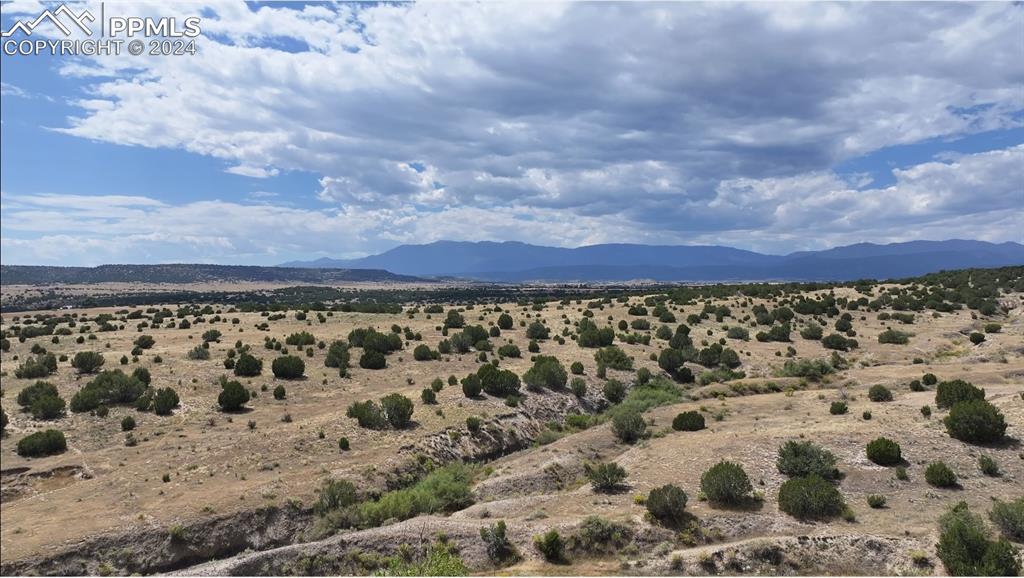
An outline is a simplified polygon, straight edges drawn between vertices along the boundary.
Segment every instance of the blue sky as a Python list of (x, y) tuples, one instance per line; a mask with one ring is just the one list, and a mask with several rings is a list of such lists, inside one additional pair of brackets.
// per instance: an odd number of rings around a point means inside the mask
[[(1022, 242), (1024, 199), (1024, 7), (1010, 4), (530, 4), (350, 5), (222, 2), (209, 5), (121, 4), (120, 11), (161, 16), (203, 15), (197, 56), (82, 58), (2, 55), (0, 176), (3, 263), (90, 265), (109, 262), (202, 262), (272, 264), (294, 259), (362, 256), (401, 244), (440, 240), (514, 240), (563, 246), (611, 242), (719, 244), (776, 253), (853, 243), (955, 238)], [(37, 2), (4, 3), (4, 30), (17, 18), (38, 13)]]

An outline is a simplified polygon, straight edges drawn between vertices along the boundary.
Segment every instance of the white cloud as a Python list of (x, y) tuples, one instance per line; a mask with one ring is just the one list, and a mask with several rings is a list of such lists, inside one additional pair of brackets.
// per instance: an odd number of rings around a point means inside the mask
[(259, 199), (253, 204), (201, 201), (173, 205), (138, 196), (2, 195), (3, 247), (5, 263), (211, 262), (272, 264), (312, 256), (355, 257), (399, 243), (421, 243), (445, 239), (464, 240), (520, 239), (539, 244), (571, 246), (611, 242), (685, 243), (724, 244), (770, 252), (820, 248), (863, 241), (889, 242), (919, 239), (974, 238), (993, 241), (1020, 241), (1024, 223), (1020, 183), (1024, 183), (1024, 144), (1007, 149), (962, 156), (951, 162), (928, 162), (893, 172), (897, 182), (890, 187), (861, 189), (833, 174), (816, 172), (786, 178), (744, 179), (724, 182), (701, 216), (742, 224), (709, 232), (650, 228), (630, 215), (580, 214), (566, 220), (564, 210), (556, 207), (502, 206), (487, 208), (448, 204), (429, 211), (415, 204), (400, 204), (379, 210), (354, 206), (327, 210), (302, 209)]
[(28, 99), (41, 99), (53, 102), (53, 98), (49, 96), (28, 91), (18, 86), (4, 82), (0, 82), (0, 96), (4, 96)]
[[(870, 189), (869, 175), (838, 176), (836, 164), (882, 148), (1024, 125), (1024, 61), (1017, 50), (1023, 7), (1007, 3), (634, 3), (495, 3), (335, 4), (258, 6), (227, 0), (210, 4), (118, 4), (118, 10), (159, 15), (204, 13), (198, 55), (178, 57), (100, 57), (69, 62), (60, 70), (86, 86), (75, 116), (56, 129), (77, 137), (132, 146), (180, 149), (222, 160), (229, 173), (267, 180), (292, 169), (318, 174), (323, 210), (297, 209), (285, 199), (252, 195), (253, 206), (212, 201), (165, 206), (130, 204), (107, 197), (98, 204), (114, 214), (106, 221), (92, 208), (63, 212), (34, 196), (4, 197), (5, 230), (40, 235), (56, 246), (72, 230), (104, 246), (107, 260), (131, 260), (133, 242), (158, 257), (176, 247), (195, 258), (273, 260), (277, 254), (356, 254), (436, 239), (515, 239), (562, 245), (608, 241), (707, 242), (781, 251), (877, 237), (950, 236), (965, 223), (979, 230), (968, 237), (1013, 239), (1021, 201), (1020, 146), (978, 155), (948, 156), (893, 172), (894, 186)], [(33, 256), (31, 246), (5, 236), (5, 253)]]
[[(1007, 4), (944, 5), (844, 4), (529, 4), (437, 4), (247, 8), (242, 2), (215, 3), (197, 57), (93, 60), (113, 80), (97, 79), (79, 117), (72, 119), (69, 134), (123, 144), (180, 148), (232, 162), (231, 173), (270, 176), (274, 168), (307, 170), (323, 175), (332, 185), (321, 196), (339, 202), (371, 205), (424, 194), (423, 187), (399, 169), (415, 158), (425, 163), (455, 198), (488, 197), (490, 185), (508, 182), (544, 203), (556, 183), (626, 167), (658, 164), (675, 173), (673, 194), (684, 199), (711, 195), (721, 179), (765, 177), (827, 169), (837, 161), (889, 146), (1022, 124), (1010, 113), (1024, 109), (1024, 98), (1017, 88), (1024, 67), (1010, 57), (1022, 8)], [(310, 50), (295, 52), (277, 48), (279, 37), (301, 42)], [(628, 181), (615, 187), (618, 198), (632, 190)], [(608, 203), (608, 215), (622, 210), (621, 203)], [(177, 8), (192, 13), (199, 8), (184, 4)]]
[(267, 178), (279, 175), (279, 170), (275, 168), (257, 167), (246, 165), (237, 165), (226, 169), (226, 172), (237, 175), (255, 178)]

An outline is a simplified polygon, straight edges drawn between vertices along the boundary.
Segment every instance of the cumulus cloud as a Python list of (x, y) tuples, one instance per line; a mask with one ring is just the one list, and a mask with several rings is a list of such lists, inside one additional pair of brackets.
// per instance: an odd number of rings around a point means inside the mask
[[(968, 236), (1013, 239), (1019, 219), (1001, 212), (1021, 205), (1020, 146), (955, 159), (947, 157), (894, 171), (894, 186), (872, 189), (864, 176), (837, 175), (836, 164), (883, 148), (1024, 125), (1024, 68), (1018, 47), (1022, 6), (1008, 3), (628, 3), (498, 3), (336, 4), (255, 6), (227, 0), (203, 6), (193, 3), (141, 5), (136, 13), (203, 14), (199, 54), (187, 57), (91, 58), (67, 63), (60, 72), (80, 78), (86, 87), (76, 114), (56, 130), (78, 137), (130, 146), (173, 148), (220, 159), (229, 173), (266, 180), (293, 169), (318, 174), (323, 210), (297, 209), (261, 198), (259, 207), (212, 202), (223, 215), (211, 222), (196, 213), (200, 204), (140, 207), (105, 201), (114, 211), (143, 212), (168, 235), (218, 239), (215, 258), (298, 253), (341, 255), (383, 250), (398, 242), (422, 242), (442, 238), (517, 239), (563, 245), (610, 241), (731, 243), (753, 249), (786, 250), (874, 238), (952, 235), (952, 221), (993, 224)], [(5, 212), (38, 223), (48, 214), (63, 228), (72, 224), (27, 197), (5, 197)], [(276, 241), (232, 224), (244, 217), (275, 228), (297, 227)], [(201, 232), (174, 215), (180, 213), (211, 228)], [(152, 234), (125, 220), (126, 235)], [(321, 241), (307, 241), (302, 230), (323, 232)], [(281, 207), (281, 223), (266, 216)]]
[(0, 204), (5, 233), (1, 240), (5, 263), (224, 262), (273, 263), (316, 255), (354, 257), (400, 243), (421, 243), (447, 239), (464, 240), (521, 239), (540, 244), (572, 246), (611, 242), (725, 244), (770, 252), (820, 248), (863, 241), (892, 242), (919, 239), (974, 238), (996, 242), (1018, 240), (1024, 227), (1020, 185), (1024, 180), (1024, 144), (1005, 149), (961, 156), (954, 160), (933, 161), (894, 171), (895, 184), (882, 188), (859, 188), (831, 172), (814, 172), (786, 178), (738, 179), (723, 182), (705, 208), (709, 218), (732, 213), (735, 226), (708, 232), (655, 230), (628, 215), (580, 214), (566, 220), (563, 209), (521, 205), (484, 208), (453, 204), (430, 210), (411, 205), (372, 209), (353, 206), (325, 210), (301, 209), (275, 202), (265, 195), (253, 204), (211, 201), (170, 204), (139, 196), (31, 195), (2, 194)]

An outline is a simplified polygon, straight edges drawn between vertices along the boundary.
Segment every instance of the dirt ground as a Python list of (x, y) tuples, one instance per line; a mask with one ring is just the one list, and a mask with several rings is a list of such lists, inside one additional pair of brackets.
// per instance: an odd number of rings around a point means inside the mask
[[(444, 315), (335, 313), (324, 322), (295, 320), (294, 311), (261, 332), (255, 326), (267, 320), (258, 313), (231, 313), (213, 303), (225, 321), (192, 324), (191, 329), (136, 329), (132, 319), (119, 331), (96, 333), (98, 340), (76, 345), (73, 334), (52, 345), (48, 336), (17, 342), (2, 357), (3, 406), (11, 422), (0, 445), (3, 496), (0, 553), (5, 562), (46, 555), (90, 536), (132, 525), (167, 528), (212, 516), (297, 501), (309, 505), (325, 477), (371, 478), (404, 460), (403, 448), (450, 428), (464, 428), (467, 416), (491, 417), (509, 411), (502, 400), (487, 396), (472, 401), (447, 383), (448, 375), (463, 377), (480, 366), (476, 353), (445, 356), (439, 361), (413, 361), (413, 343), (389, 356), (386, 370), (359, 369), (357, 348), (349, 378), (324, 365), (325, 350), (312, 347), (312, 357), (288, 347), (307, 362), (304, 380), (275, 380), (269, 366), (276, 353), (262, 347), (265, 335), (282, 340), (292, 332), (307, 331), (327, 343), (363, 326), (387, 332), (393, 323), (422, 334), (423, 342), (436, 349)], [(605, 424), (490, 462), (493, 473), (477, 481), (477, 493), (487, 498), (452, 516), (452, 520), (506, 519), (510, 523), (571, 524), (591, 514), (642, 522), (644, 510), (633, 498), (665, 483), (680, 485), (690, 496), (689, 508), (723, 544), (757, 537), (839, 533), (932, 540), (936, 520), (949, 504), (965, 499), (977, 511), (987, 511), (992, 499), (1024, 495), (1024, 450), (1017, 441), (985, 448), (960, 443), (946, 435), (938, 410), (928, 419), (918, 410), (934, 403), (934, 391), (910, 392), (907, 383), (929, 371), (944, 379), (962, 378), (986, 389), (989, 398), (1006, 416), (1012, 440), (1024, 437), (1024, 313), (1019, 306), (1001, 320), (1003, 329), (975, 347), (964, 332), (980, 329), (985, 320), (973, 319), (969, 310), (941, 314), (919, 313), (913, 325), (879, 321), (873, 312), (852, 312), (860, 348), (845, 355), (853, 366), (824, 382), (788, 392), (738, 396), (728, 385), (690, 386), (691, 400), (649, 411), (654, 436), (635, 445), (618, 444)], [(181, 396), (181, 405), (167, 418), (114, 406), (106, 418), (74, 413), (50, 422), (35, 421), (14, 403), (18, 392), (36, 380), (14, 378), (14, 370), (36, 342), (58, 355), (93, 349), (106, 357), (105, 369), (147, 367), (157, 387), (172, 386)], [(805, 525), (778, 511), (775, 497), (783, 478), (774, 467), (777, 449), (786, 439), (811, 439), (836, 453), (845, 476), (839, 485), (857, 520)], [(765, 499), (761, 509), (735, 511), (716, 509), (696, 498), (701, 473), (722, 458), (741, 463)], [(795, 330), (792, 344), (727, 340), (740, 354), (747, 383), (799, 381), (775, 377), (790, 344), (799, 358), (823, 358), (832, 353), (816, 341), (802, 340)], [(216, 403), (225, 355), (239, 339), (264, 361), (263, 375), (240, 380), (260, 393), (243, 414), (221, 414)], [(540, 313), (511, 303), (501, 305), (517, 322), (492, 342), (518, 344), (524, 358), (502, 360), (500, 365), (521, 375), (531, 366), (523, 322), (542, 317), (554, 335), (580, 319), (587, 304), (550, 302)], [(397, 391), (415, 400), (414, 427), (400, 431), (363, 430), (344, 414), (351, 402), (378, 398)], [(608, 495), (595, 493), (575, 475), (559, 487), (537, 479), (554, 463), (571, 471), (594, 459), (615, 460), (629, 472), (629, 491)], [(70, 449), (59, 456), (27, 459), (16, 455), (16, 443), (28, 433), (52, 427), (65, 431)], [(864, 454), (865, 443), (881, 434), (899, 441), (908, 462), (909, 481), (896, 481), (892, 469), (873, 465)], [(568, 568), (550, 566), (533, 554), (507, 572), (514, 574), (605, 574), (623, 571), (618, 560), (581, 561)], [(566, 366), (581, 361), (589, 389), (600, 390), (593, 350), (549, 339), (541, 343), (541, 353), (555, 356)], [(724, 299), (734, 317), (720, 324), (711, 319), (693, 327), (694, 344), (726, 337), (724, 327), (751, 312), (736, 299)], [(960, 490), (938, 490), (924, 483), (924, 466), (942, 458), (960, 475)], [(684, 433), (671, 431), (671, 418), (684, 409), (703, 409), (709, 417), (707, 430)], [(88, 380), (63, 361), (50, 379), (67, 401)], [(668, 344), (652, 338), (650, 345), (617, 343), (642, 367), (661, 373), (649, 356)], [(206, 361), (188, 360), (185, 352), (201, 343), (201, 333), (214, 327), (224, 333)], [(126, 367), (117, 362), (141, 333), (154, 336), (156, 345)], [(627, 313), (628, 304), (616, 303), (594, 313), (599, 324), (636, 319)], [(500, 313), (480, 305), (463, 312), (468, 324), (494, 325)], [(879, 345), (877, 335), (889, 326), (914, 333), (908, 345)], [(419, 392), (438, 376), (447, 381), (435, 405), (422, 405)], [(981, 452), (998, 459), (1003, 476), (983, 477), (976, 464)], [(873, 404), (865, 394), (874, 383), (893, 388), (895, 401)], [(128, 448), (119, 422), (127, 414), (136, 418), (138, 446)], [(868, 494), (886, 494), (888, 507), (872, 510), (865, 502)], [(848, 399), (849, 414), (829, 415), (830, 402)], [(672, 308), (680, 324), (701, 305)], [(287, 388), (287, 399), (276, 401), (270, 393), (279, 382)], [(87, 317), (120, 309), (73, 310)], [(338, 438), (348, 437), (352, 450), (339, 451)], [(3, 315), (5, 329), (19, 315)], [(837, 289), (836, 294), (857, 297), (853, 290)], [(651, 316), (651, 335), (660, 324)]]

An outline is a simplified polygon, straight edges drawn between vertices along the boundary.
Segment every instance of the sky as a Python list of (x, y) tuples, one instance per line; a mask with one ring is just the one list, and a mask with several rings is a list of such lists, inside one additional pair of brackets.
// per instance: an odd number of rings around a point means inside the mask
[[(267, 265), (298, 259), (360, 257), (404, 244), (443, 240), (511, 240), (566, 247), (612, 242), (725, 245), (776, 254), (856, 243), (955, 238), (1024, 242), (1024, 6), (1020, 3), (430, 3), (400, 4), (255, 3), (249, 2), (116, 4), (121, 14), (202, 19), (195, 56), (2, 56), (0, 74), (0, 245), (3, 264), (80, 265), (183, 262)], [(18, 0), (0, 5), (2, 29), (42, 11), (39, 2)], [(57, 38), (60, 32), (44, 23), (32, 36)], [(76, 6), (100, 12), (98, 1)]]

